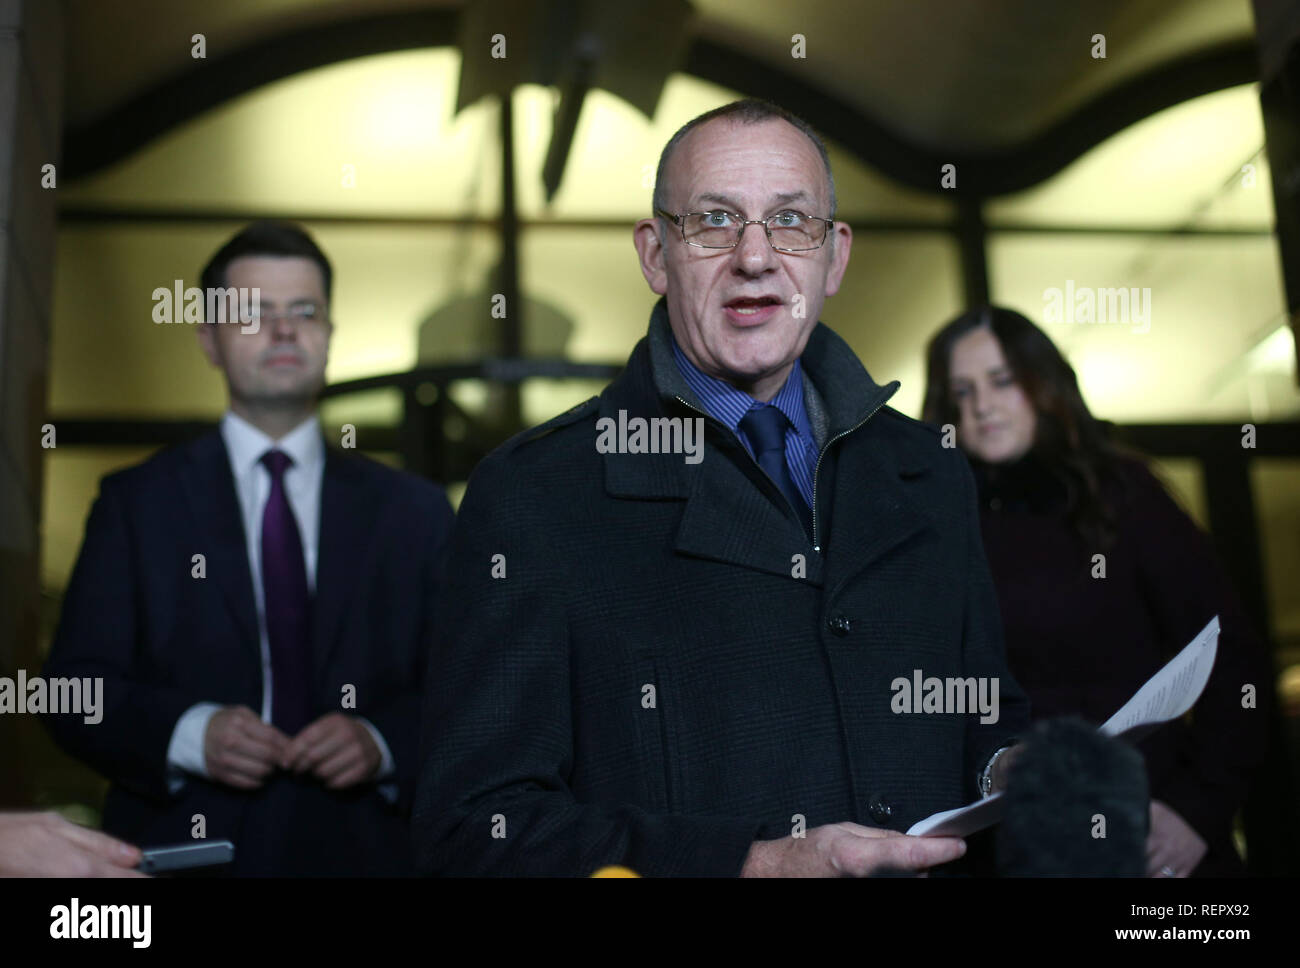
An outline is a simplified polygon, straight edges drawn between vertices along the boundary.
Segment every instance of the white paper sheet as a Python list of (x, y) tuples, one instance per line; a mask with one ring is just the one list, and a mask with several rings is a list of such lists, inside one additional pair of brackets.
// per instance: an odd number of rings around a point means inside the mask
[[(1163, 723), (1182, 716), (1194, 705), (1208, 681), (1216, 656), (1220, 626), (1217, 614), (1191, 642), (1150, 679), (1114, 714), (1099, 728), (1099, 732), (1112, 737), (1127, 735), (1132, 739)], [(1001, 819), (1005, 806), (999, 793), (963, 807), (937, 813), (917, 822), (906, 833), (916, 836), (965, 836), (993, 825)]]
[(1186, 713), (1196, 702), (1209, 678), (1215, 660), (1220, 627), (1216, 615), (1188, 645), (1135, 693), (1133, 697), (1101, 726), (1099, 731), (1108, 736), (1117, 736), (1147, 725), (1155, 725), (1172, 720)]
[(1002, 793), (998, 792), (966, 806), (936, 813), (916, 823), (906, 832), (909, 836), (965, 836), (991, 826), (1002, 818), (1003, 812)]

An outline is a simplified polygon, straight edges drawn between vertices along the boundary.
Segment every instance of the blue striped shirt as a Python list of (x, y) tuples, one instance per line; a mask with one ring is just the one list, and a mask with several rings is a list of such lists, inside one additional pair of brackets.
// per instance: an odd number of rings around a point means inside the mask
[(788, 418), (785, 441), (785, 459), (793, 480), (800, 494), (811, 508), (813, 495), (813, 478), (819, 454), (805, 407), (801, 363), (796, 359), (786, 382), (769, 404), (758, 401), (724, 381), (704, 373), (690, 361), (673, 338), (672, 343), (674, 357), (682, 376), (707, 412), (732, 430), (753, 457), (753, 449), (745, 434), (738, 431), (740, 420), (751, 410), (771, 405), (777, 407)]

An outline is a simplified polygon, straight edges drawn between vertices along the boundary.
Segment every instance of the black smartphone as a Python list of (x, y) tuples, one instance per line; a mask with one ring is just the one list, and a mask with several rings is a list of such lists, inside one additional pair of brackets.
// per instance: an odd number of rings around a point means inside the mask
[(156, 873), (230, 863), (233, 859), (235, 845), (227, 840), (215, 840), (143, 849), (141, 862), (137, 868), (144, 873)]

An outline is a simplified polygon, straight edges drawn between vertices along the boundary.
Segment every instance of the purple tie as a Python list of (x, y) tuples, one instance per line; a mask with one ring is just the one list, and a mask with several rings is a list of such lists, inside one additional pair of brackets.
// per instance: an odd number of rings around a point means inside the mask
[(284, 489), (284, 471), (293, 462), (286, 453), (272, 449), (261, 458), (271, 475), (271, 488), (263, 516), (261, 542), (265, 619), (271, 663), (272, 697), (272, 723), (291, 738), (309, 722), (310, 619), (308, 586), (301, 537)]

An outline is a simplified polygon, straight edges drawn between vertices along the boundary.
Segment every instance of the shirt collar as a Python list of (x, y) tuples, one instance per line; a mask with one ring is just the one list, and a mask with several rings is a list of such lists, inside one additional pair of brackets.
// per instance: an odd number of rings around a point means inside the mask
[[(708, 412), (728, 426), (734, 432), (738, 432), (739, 423), (750, 410), (766, 405), (722, 380), (705, 373), (693, 364), (681, 349), (670, 330), (670, 337), (674, 359), (686, 383)], [(801, 363), (797, 357), (785, 383), (770, 402), (782, 412), (805, 440), (812, 441), (813, 436), (805, 405)]]
[[(885, 404), (900, 386), (897, 380), (881, 386), (872, 379), (851, 348), (827, 326), (819, 322), (813, 328), (799, 361), (803, 375), (806, 410), (816, 410), (816, 416), (809, 414), (812, 425), (816, 428), (814, 440), (824, 442), (856, 429)], [(685, 380), (674, 358), (666, 298), (661, 296), (652, 310), (645, 340), (645, 354), (648, 359), (649, 390), (665, 401), (676, 398), (697, 409), (705, 409)], [(636, 392), (631, 374), (625, 369), (628, 378), (615, 380), (616, 400), (627, 392)]]
[(316, 471), (324, 462), (324, 445), (317, 416), (312, 414), (286, 435), (277, 441), (232, 411), (227, 411), (219, 425), (235, 474), (240, 477), (249, 474), (268, 450), (277, 449), (285, 452), (293, 461), (293, 467), (306, 472)]

